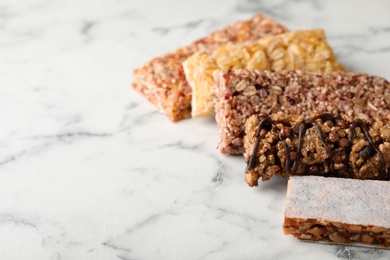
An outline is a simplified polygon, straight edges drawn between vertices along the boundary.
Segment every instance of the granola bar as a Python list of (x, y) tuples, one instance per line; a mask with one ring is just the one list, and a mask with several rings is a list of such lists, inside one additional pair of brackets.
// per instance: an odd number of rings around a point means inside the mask
[(183, 64), (184, 71), (188, 82), (192, 89), (192, 117), (202, 117), (209, 116), (214, 114), (214, 109), (215, 89), (213, 77), (213, 71), (218, 70), (240, 69), (257, 70), (287, 70), (300, 69), (310, 71), (336, 71), (345, 69), (336, 61), (333, 51), (326, 41), (326, 37), (324, 31), (320, 29), (314, 30), (305, 30), (286, 33), (274, 36), (268, 36), (264, 37), (259, 40), (238, 44), (227, 44), (215, 50), (211, 55), (203, 52), (198, 52), (188, 58)]
[(328, 243), (337, 244), (370, 245), (368, 246), (390, 248), (390, 182), (369, 180), (364, 181), (360, 180), (351, 180), (339, 178), (327, 178), (315, 176), (292, 176), (289, 180), (286, 200), (285, 217), (283, 227), (285, 234), (290, 234), (299, 239), (305, 241), (320, 241)]
[(249, 186), (257, 186), (259, 177), (264, 181), (277, 174), (284, 177), (295, 175), (312, 175), (340, 177), (358, 179), (371, 179), (390, 180), (390, 114), (382, 117), (364, 119), (356, 118), (356, 119), (343, 115), (335, 117), (328, 113), (322, 113), (309, 118), (301, 115), (290, 115), (280, 112), (272, 115), (254, 115), (249, 118), (246, 123), (244, 143), (246, 150), (244, 157), (247, 163), (245, 179)]
[(243, 139), (245, 122), (248, 117), (256, 113), (272, 113), (284, 110), (286, 114), (310, 115), (317, 112), (328, 112), (334, 115), (342, 113), (352, 118), (363, 117), (374, 117), (378, 115), (384, 115), (390, 112), (390, 83), (382, 78), (364, 74), (340, 72), (319, 73), (296, 71), (261, 71), (233, 70), (231, 71), (215, 71), (214, 76), (217, 94), (216, 107), (216, 118), (220, 131), (220, 141), (218, 147), (222, 153), (237, 154), (244, 153)]
[(134, 70), (132, 87), (143, 95), (172, 121), (176, 121), (191, 117), (191, 89), (186, 80), (183, 69), (182, 64), (188, 57), (198, 51), (209, 53), (218, 47), (229, 42), (241, 42), (253, 39), (257, 39), (265, 35), (285, 33), (287, 29), (279, 23), (272, 19), (259, 14), (246, 21), (239, 21), (220, 30), (214, 32), (204, 38), (200, 39), (185, 47), (179, 49), (172, 53), (169, 53), (153, 59), (142, 66)]

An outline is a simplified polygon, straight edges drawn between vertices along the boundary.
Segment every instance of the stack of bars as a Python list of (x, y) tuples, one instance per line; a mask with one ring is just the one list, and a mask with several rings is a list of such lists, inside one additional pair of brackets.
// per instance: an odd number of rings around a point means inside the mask
[(319, 29), (288, 32), (284, 26), (271, 18), (261, 15), (256, 15), (247, 21), (239, 21), (175, 51), (153, 59), (134, 71), (133, 87), (143, 95), (172, 121), (198, 117), (215, 116), (220, 135), (218, 148), (223, 154), (243, 155), (246, 162), (245, 180), (250, 187), (257, 186), (260, 178), (265, 181), (276, 175), (289, 178), (286, 203), (284, 232), (302, 240), (344, 244), (371, 245), (381, 247), (390, 247), (390, 166), (390, 84), (385, 79), (361, 73), (346, 72), (336, 59), (323, 30)]

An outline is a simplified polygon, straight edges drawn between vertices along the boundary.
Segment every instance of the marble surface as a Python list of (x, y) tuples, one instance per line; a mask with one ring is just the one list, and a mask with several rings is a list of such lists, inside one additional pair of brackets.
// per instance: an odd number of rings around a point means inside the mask
[(141, 96), (130, 88), (133, 69), (155, 56), (175, 49), (238, 19), (247, 19), (256, 13), (265, 13), (280, 21), (290, 29), (324, 28), (339, 60), (348, 70), (373, 74), (390, 79), (390, 2), (386, 0), (370, 1), (285, 1), (228, 0), (224, 1), (142, 0), (96, 0), (35, 0), (23, 1), (1, 0), (0, 6), (0, 259), (287, 259), (390, 259), (390, 251), (346, 246), (332, 246), (300, 242), (282, 233), (286, 180), (277, 178), (250, 189), (243, 181), (244, 163), (242, 157), (223, 156), (215, 149), (219, 133), (213, 118), (208, 118), (171, 123)]

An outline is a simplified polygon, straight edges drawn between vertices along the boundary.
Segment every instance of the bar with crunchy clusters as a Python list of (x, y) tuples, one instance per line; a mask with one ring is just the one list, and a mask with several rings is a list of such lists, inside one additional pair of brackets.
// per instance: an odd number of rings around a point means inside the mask
[(188, 57), (198, 51), (210, 53), (218, 47), (229, 42), (241, 42), (249, 40), (257, 39), (265, 35), (273, 35), (283, 33), (287, 31), (285, 27), (271, 18), (259, 14), (246, 21), (238, 21), (220, 30), (214, 32), (206, 37), (202, 38), (187, 46), (179, 49), (172, 53), (169, 53), (153, 59), (142, 66), (134, 70), (132, 87), (143, 95), (172, 121), (176, 121), (191, 117), (191, 89), (186, 80), (183, 69), (182, 64)]
[(364, 245), (376, 247), (390, 248), (390, 182), (369, 180), (352, 180), (340, 178), (327, 178), (315, 176), (293, 176), (289, 178), (286, 198), (285, 217), (283, 227), (285, 234), (289, 234), (303, 241), (322, 242), (336, 244), (341, 244)]
[(245, 123), (248, 117), (257, 113), (265, 113), (269, 114), (282, 111), (289, 115), (302, 115), (309, 116), (315, 113), (327, 112), (333, 115), (338, 115), (342, 113), (351, 118), (370, 118), (380, 115), (387, 115), (390, 111), (390, 86), (389, 82), (380, 77), (357, 73), (338, 72), (320, 73), (297, 71), (264, 71), (233, 70), (229, 71), (216, 71), (214, 75), (217, 96), (216, 103), (216, 119), (220, 134), (219, 149), (222, 153), (237, 154), (245, 153), (243, 140)]
[(358, 179), (371, 179), (390, 180), (390, 114), (386, 116), (366, 119), (353, 118), (343, 115), (335, 117), (328, 113), (324, 113), (309, 117), (287, 114), (280, 112), (272, 115), (254, 115), (249, 118), (246, 123), (244, 143), (246, 150), (244, 157), (247, 163), (245, 179), (249, 186), (257, 186), (259, 177), (266, 181), (276, 174), (285, 177), (293, 175), (312, 175), (340, 177)]

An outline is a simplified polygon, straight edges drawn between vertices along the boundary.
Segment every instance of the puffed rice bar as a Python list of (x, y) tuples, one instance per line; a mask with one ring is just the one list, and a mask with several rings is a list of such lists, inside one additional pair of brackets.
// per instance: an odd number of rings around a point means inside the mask
[(336, 61), (332, 48), (327, 43), (324, 31), (320, 29), (289, 32), (274, 36), (267, 36), (259, 40), (238, 44), (228, 44), (217, 49), (211, 54), (202, 52), (198, 52), (188, 58), (183, 64), (184, 71), (188, 82), (192, 89), (192, 117), (203, 117), (213, 115), (214, 111), (215, 87), (212, 73), (216, 70), (243, 69), (254, 70), (291, 70), (298, 69), (310, 71), (336, 71), (345, 69)]
[(173, 53), (169, 53), (153, 59), (142, 66), (134, 70), (132, 87), (143, 95), (172, 121), (176, 121), (191, 117), (191, 89), (186, 80), (183, 69), (182, 64), (189, 56), (198, 51), (210, 53), (218, 47), (229, 42), (241, 42), (253, 39), (257, 39), (265, 35), (272, 34), (279, 34), (288, 31), (284, 26), (272, 19), (263, 15), (258, 14), (248, 20), (236, 22), (220, 30), (214, 32), (204, 38), (200, 39), (185, 47), (178, 49)]
[(285, 217), (283, 227), (284, 233), (292, 235), (301, 240), (315, 242), (319, 241), (327, 243), (338, 244), (347, 244), (389, 248), (390, 246), (390, 182), (382, 181), (364, 180), (354, 180), (338, 178), (327, 178), (315, 176), (293, 176), (289, 178), (286, 199)]
[(251, 187), (258, 185), (258, 179), (268, 180), (275, 175), (286, 177), (293, 175), (312, 175), (340, 177), (358, 179), (371, 179), (390, 180), (390, 116), (363, 119), (349, 117), (345, 115), (333, 116), (328, 113), (317, 114), (311, 117), (305, 117), (301, 115), (291, 115), (280, 112), (272, 115), (253, 115), (246, 121), (244, 142), (245, 150), (244, 157), (247, 164), (245, 180)]
[(374, 117), (378, 115), (387, 115), (390, 111), (390, 83), (383, 78), (356, 73), (337, 72), (319, 73), (298, 71), (261, 71), (234, 70), (230, 71), (216, 71), (214, 75), (217, 93), (216, 110), (216, 120), (218, 124), (220, 134), (219, 149), (222, 153), (237, 154), (244, 153), (243, 139), (245, 122), (249, 116), (258, 113), (273, 113), (282, 111), (290, 115), (295, 114), (309, 116), (317, 112), (328, 112), (334, 115), (344, 114), (353, 118), (364, 117)]

